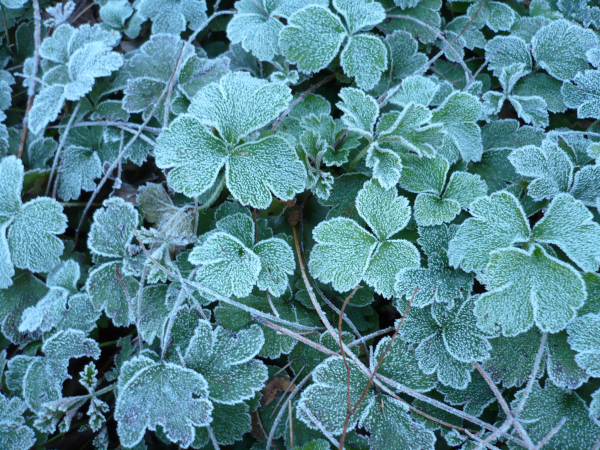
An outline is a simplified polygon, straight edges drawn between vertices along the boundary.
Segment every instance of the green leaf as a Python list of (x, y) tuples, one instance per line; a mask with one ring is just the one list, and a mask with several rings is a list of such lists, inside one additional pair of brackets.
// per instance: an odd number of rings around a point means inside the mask
[(454, 200), (442, 199), (433, 194), (423, 193), (418, 195), (415, 201), (414, 208), (415, 220), (419, 226), (428, 226), (439, 225), (443, 223), (452, 221), (460, 211), (460, 204)]
[[(291, 63), (296, 64), (299, 70), (306, 73), (316, 72), (328, 66), (338, 53), (347, 33), (340, 19), (327, 8), (317, 5), (308, 5), (295, 13), (288, 20), (288, 25), (280, 32), (280, 41), (281, 51)], [(320, 39), (314, 39), (317, 35)]]
[(508, 99), (515, 109), (519, 117), (525, 122), (534, 126), (545, 128), (549, 125), (549, 114), (548, 114), (546, 101), (541, 96), (531, 96), (509, 95)]
[(261, 265), (261, 269), (257, 281), (258, 288), (264, 291), (267, 291), (277, 297), (282, 295), (288, 290), (288, 277), (293, 273), (296, 266), (293, 251), (291, 247), (287, 242), (280, 238), (271, 238), (260, 242), (254, 246), (253, 250), (260, 259)]
[(582, 384), (588, 381), (588, 375), (586, 375), (586, 371), (577, 365), (577, 352), (569, 346), (568, 342), (569, 338), (565, 330), (558, 333), (548, 335), (547, 347), (548, 351), (547, 369), (549, 377), (556, 386), (572, 390), (579, 388)]
[(478, 373), (474, 373), (471, 381), (465, 390), (460, 390), (442, 385), (438, 387), (439, 391), (444, 394), (444, 398), (446, 402), (452, 405), (464, 405), (463, 410), (466, 414), (472, 415), (476, 417), (480, 417), (488, 406), (496, 400), (496, 397), (483, 377)]
[(143, 439), (146, 429), (156, 431), (157, 425), (161, 426), (169, 440), (173, 442), (180, 442), (182, 446), (187, 447), (193, 442), (195, 435), (195, 426), (206, 426), (210, 421), (213, 408), (208, 398), (208, 385), (203, 376), (190, 369), (166, 362), (157, 362), (145, 356), (137, 356), (124, 364), (118, 383), (119, 387), (115, 411), (115, 417), (118, 423), (117, 430), (122, 444), (128, 447), (133, 447)]
[(497, 78), (502, 74), (502, 69), (517, 63), (522, 65), (526, 71), (531, 70), (532, 64), (532, 59), (526, 42), (518, 37), (512, 36), (506, 36), (498, 35), (486, 43), (485, 48), (486, 58), (489, 58), (489, 68)]
[(361, 220), (356, 207), (355, 202), (358, 193), (363, 187), (365, 182), (369, 179), (366, 175), (358, 173), (348, 173), (341, 176), (335, 179), (334, 187), (331, 194), (326, 201), (321, 199), (320, 202), (323, 205), (332, 207), (327, 214), (327, 219), (332, 219), (338, 217), (344, 217), (359, 221)]
[(373, 398), (361, 418), (360, 425), (370, 431), (370, 449), (375, 450), (390, 450), (400, 448), (434, 449), (436, 438), (433, 432), (429, 430), (419, 423), (413, 421), (409, 413), (409, 409), (406, 403), (384, 395), (380, 395)]
[[(242, 439), (245, 434), (251, 430), (251, 418), (248, 412), (250, 407), (245, 403), (241, 403), (234, 405), (230, 405), (215, 403), (213, 405), (211, 428), (219, 445), (231, 445)], [(205, 434), (208, 441), (208, 436), (203, 429), (196, 429), (196, 439), (192, 445), (195, 448), (202, 447), (195, 445), (201, 434)]]
[(14, 397), (9, 400), (4, 394), (0, 394), (0, 446), (16, 450), (27, 450), (33, 447), (36, 442), (34, 430), (27, 426), (22, 414), (26, 411), (27, 407), (24, 401), (17, 397)]
[(549, 255), (539, 245), (533, 245), (530, 251), (513, 248), (501, 249), (493, 252), (485, 273), (481, 278), (489, 291), (480, 296), (475, 305), (475, 313), (478, 318), (478, 326), (493, 333), (496, 324), (501, 325), (503, 336), (514, 336), (526, 331), (534, 324), (543, 331), (555, 333), (564, 329), (570, 320), (575, 317), (577, 309), (582, 306), (586, 296), (585, 286), (579, 273), (569, 265)]
[(561, 113), (566, 111), (567, 107), (564, 102), (561, 93), (562, 83), (548, 75), (540, 72), (540, 73), (531, 74), (520, 80), (513, 90), (513, 94), (520, 96), (531, 97), (531, 96), (540, 97), (546, 102), (547, 109), (554, 113)]
[(519, 174), (535, 178), (528, 186), (528, 192), (530, 196), (536, 200), (551, 199), (561, 192), (567, 192), (572, 184), (573, 176), (573, 165), (565, 152), (558, 147), (558, 145), (549, 140), (544, 140), (541, 147), (525, 146), (513, 151), (509, 156), (509, 160)]
[[(586, 404), (575, 392), (556, 387), (551, 383), (546, 383), (545, 388), (541, 388), (539, 383), (535, 382), (519, 416), (525, 429), (535, 443), (542, 440), (558, 423), (563, 417), (567, 420), (545, 446), (549, 449), (574, 450), (593, 446), (600, 435), (600, 428), (589, 418)], [(522, 398), (524, 391), (519, 391), (512, 405), (513, 409)]]
[[(370, 90), (379, 82), (381, 75), (386, 69), (388, 65), (388, 54), (387, 49), (379, 37), (372, 34), (361, 34), (350, 37), (340, 56), (340, 61), (345, 74), (355, 78), (355, 82), (361, 89)], [(376, 1), (371, 4), (381, 6)]]
[(182, 1), (168, 0), (143, 0), (137, 7), (144, 18), (151, 18), (152, 22), (152, 34), (164, 33), (177, 35), (186, 30), (186, 26), (193, 30), (198, 29), (207, 19), (206, 13), (207, 7), (205, 0), (186, 0)]
[(575, 175), (572, 188), (571, 188), (570, 193), (577, 199), (582, 201), (587, 206), (596, 207), (596, 201), (600, 196), (600, 165), (588, 165), (579, 170)]
[(131, 203), (125, 201), (122, 198), (116, 197), (103, 201), (103, 208), (98, 210), (94, 213), (93, 220), (88, 240), (88, 246), (93, 254), (113, 258), (121, 258), (126, 256), (127, 248), (135, 235), (135, 231), (139, 221), (138, 214)]
[(544, 216), (535, 226), (533, 230), (533, 237), (539, 242), (554, 244), (566, 253), (568, 257), (586, 272), (596, 272), (600, 264), (600, 225), (594, 221), (593, 215), (582, 203), (568, 194), (559, 194), (554, 198)]
[(596, 377), (600, 374), (600, 367), (597, 356), (600, 346), (598, 330), (600, 330), (600, 317), (595, 314), (589, 314), (577, 318), (569, 324), (567, 329), (568, 335), (568, 342), (570, 346), (576, 353), (575, 360), (578, 366), (585, 370), (588, 375)]
[(449, 137), (457, 148), (462, 158), (466, 161), (480, 161), (483, 150), (480, 128), (475, 123), (478, 119), (481, 113), (481, 104), (477, 98), (471, 94), (459, 92), (454, 92), (444, 100), (444, 101), (437, 109), (433, 111), (432, 122), (443, 122), (444, 128), (447, 132)]
[(403, 170), (399, 184), (404, 189), (410, 192), (419, 193), (426, 192), (440, 195), (444, 188), (446, 178), (449, 168), (449, 164), (445, 158), (438, 154), (430, 158), (422, 157), (412, 154), (407, 154), (402, 156)]
[(234, 334), (220, 327), (213, 330), (211, 324), (205, 320), (201, 320), (198, 324), (194, 333), (183, 355), (186, 367), (191, 368), (197, 372), (201, 373), (208, 384), (209, 397), (214, 402), (232, 405), (251, 398), (263, 387), (267, 377), (267, 368), (261, 361), (253, 359), (260, 351), (264, 343), (264, 337), (261, 328), (255, 324), (248, 328)]
[(21, 193), (23, 186), (24, 170), (22, 162), (14, 156), (9, 156), (2, 159), (0, 166), (0, 214), (7, 215), (11, 215), (17, 213), (21, 210)]
[(598, 39), (595, 33), (591, 30), (583, 28), (563, 19), (555, 21), (539, 30), (533, 38), (531, 43), (532, 51), (537, 63), (552, 76), (562, 81), (572, 80), (578, 72), (582, 72), (590, 67), (585, 54), (588, 49), (598, 46)]
[(478, 175), (465, 172), (454, 172), (451, 176), (444, 193), (444, 199), (448, 199), (457, 201), (463, 209), (468, 209), (473, 202), (478, 198), (486, 195), (488, 190), (486, 182)]
[(577, 109), (577, 117), (582, 119), (585, 118), (600, 118), (600, 71), (596, 70), (586, 70), (576, 74), (573, 79), (574, 84), (569, 82), (564, 83), (561, 90), (565, 105), (570, 108)]
[(390, 100), (391, 103), (404, 107), (411, 103), (411, 102), (425, 106), (429, 106), (435, 96), (440, 89), (439, 85), (430, 79), (422, 76), (415, 75), (402, 79), (401, 88)]
[(475, 200), (470, 207), (470, 213), (474, 216), (463, 222), (454, 238), (450, 242), (448, 252), (450, 263), (453, 267), (461, 267), (467, 271), (477, 271), (483, 269), (489, 261), (491, 252), (499, 248), (503, 248), (518, 242), (528, 242), (530, 235), (529, 224), (518, 200), (511, 194), (507, 192), (497, 192), (488, 197), (482, 197)]
[(374, 126), (379, 116), (379, 107), (375, 99), (356, 88), (347, 87), (340, 90), (339, 97), (343, 100), (335, 105), (344, 113), (342, 120), (348, 129), (372, 137)]
[(372, 28), (385, 20), (385, 12), (383, 7), (379, 2), (372, 0), (333, 0), (333, 7), (344, 17), (345, 21), (348, 26), (350, 34), (354, 34), (360, 31)]

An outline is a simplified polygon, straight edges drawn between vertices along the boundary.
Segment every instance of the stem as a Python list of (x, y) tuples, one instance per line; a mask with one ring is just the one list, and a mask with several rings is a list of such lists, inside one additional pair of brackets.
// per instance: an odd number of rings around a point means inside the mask
[(539, 349), (534, 362), (534, 366), (531, 373), (527, 384), (522, 397), (519, 403), (515, 409), (513, 413), (515, 419), (517, 418), (522, 409), (531, 390), (537, 374), (545, 348), (546, 344), (547, 337), (547, 333), (543, 333), (542, 336)]
[(348, 169), (348, 173), (352, 172), (355, 166), (366, 154), (370, 148), (372, 146), (368, 145), (361, 151), (358, 154), (353, 160), (350, 164)]
[(542, 448), (560, 429), (564, 424), (566, 421), (566, 417), (563, 417), (559, 422), (542, 440), (535, 446), (534, 450), (538, 450)]

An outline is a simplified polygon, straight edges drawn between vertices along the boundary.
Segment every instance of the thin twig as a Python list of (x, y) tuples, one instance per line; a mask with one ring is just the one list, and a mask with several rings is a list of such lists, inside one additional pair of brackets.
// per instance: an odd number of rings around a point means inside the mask
[(567, 420), (564, 416), (553, 429), (535, 446), (534, 450), (539, 450), (557, 433)]
[(329, 431), (325, 429), (319, 421), (312, 413), (308, 408), (302, 408), (300, 404), (297, 408), (301, 408), (304, 413), (319, 429), (335, 447), (340, 448), (340, 442), (337, 441)]
[(289, 336), (326, 354), (329, 356), (339, 356), (339, 354), (307, 338), (300, 334), (293, 332), (271, 322), (267, 320), (260, 316), (255, 316), (253, 319), (257, 322), (266, 326), (282, 334)]
[(547, 339), (547, 333), (543, 333), (541, 339), (540, 345), (534, 363), (534, 365), (527, 384), (519, 403), (513, 412), (513, 416), (517, 418), (521, 411), (532, 388), (534, 382), (537, 377), (537, 375), (543, 354), (544, 353)]
[(32, 106), (35, 94), (35, 89), (37, 81), (37, 75), (39, 67), (40, 58), (41, 36), (41, 17), (39, 0), (33, 0), (35, 26), (34, 41), (35, 39), (34, 61), (28, 88), (28, 98), (25, 116), (23, 122), (23, 130), (19, 147), (17, 158), (21, 158), (24, 148), (28, 132), (29, 116)]
[[(146, 131), (156, 134), (160, 134), (162, 131), (162, 129), (153, 127), (146, 126), (142, 126), (142, 124), (138, 124), (134, 123), (117, 121), (87, 121), (85, 122), (79, 122), (71, 127), (75, 128), (78, 127), (101, 126), (108, 126), (121, 127), (126, 126), (132, 128), (141, 128)], [(50, 129), (58, 129), (67, 127), (69, 125), (54, 125), (46, 128)]]
[(490, 448), (495, 450), (498, 448), (490, 444), (499, 437), (500, 433), (507, 431), (512, 425), (512, 418), (508, 418), (502, 426), (495, 432), (491, 434), (484, 440), (479, 442), (477, 446), (474, 450), (481, 450), (484, 448)]
[(220, 450), (220, 448), (213, 431), (211, 427), (208, 424), (207, 429), (209, 436), (214, 448), (214, 450)]

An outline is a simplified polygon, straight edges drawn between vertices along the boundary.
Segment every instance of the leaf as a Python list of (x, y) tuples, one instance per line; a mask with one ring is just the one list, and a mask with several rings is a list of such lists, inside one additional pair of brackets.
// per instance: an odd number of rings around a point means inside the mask
[(545, 128), (549, 125), (549, 118), (546, 101), (542, 97), (536, 96), (528, 96), (510, 95), (508, 98), (520, 118), (525, 122), (534, 126)]
[(341, 89), (339, 97), (343, 100), (335, 105), (344, 113), (342, 120), (348, 129), (369, 136), (373, 135), (374, 126), (379, 115), (379, 107), (375, 99), (356, 88), (347, 87)]
[(88, 246), (93, 253), (102, 256), (114, 258), (120, 258), (126, 255), (126, 250), (133, 238), (139, 221), (137, 211), (133, 208), (132, 204), (124, 201), (123, 199), (117, 197), (108, 199), (103, 202), (103, 208), (96, 211), (93, 217), (94, 221), (91, 228), (88, 241)]
[(547, 106), (548, 110), (554, 113), (561, 113), (566, 111), (567, 107), (564, 102), (562, 94), (560, 92), (563, 85), (561, 82), (542, 72), (528, 75), (518, 82), (513, 91), (515, 95), (528, 97), (535, 96), (543, 98)]
[(435, 96), (439, 90), (440, 87), (432, 80), (423, 76), (413, 75), (402, 80), (401, 88), (390, 100), (391, 103), (404, 107), (411, 103), (411, 102), (425, 106), (429, 106)]
[(449, 168), (449, 164), (445, 158), (438, 154), (430, 158), (422, 157), (412, 154), (402, 155), (403, 170), (400, 181), (400, 186), (404, 189), (410, 192), (419, 193), (426, 192), (440, 195), (444, 188), (446, 178)]
[(449, 137), (457, 148), (462, 158), (466, 161), (480, 161), (483, 150), (480, 128), (475, 123), (478, 119), (481, 112), (481, 104), (477, 98), (471, 94), (458, 92), (454, 92), (444, 100), (444, 101), (437, 109), (433, 111), (432, 122), (442, 122)]
[[(524, 385), (527, 381), (532, 373), (535, 360), (540, 346), (541, 338), (541, 334), (535, 327), (526, 332), (510, 338), (502, 336), (497, 337), (490, 340), (492, 348), (490, 352), (490, 358), (482, 363), (482, 367), (495, 383), (501, 383), (506, 388), (518, 387)], [(535, 376), (540, 378), (544, 373), (544, 360), (542, 357), (542, 364)]]
[(526, 42), (518, 37), (512, 36), (503, 36), (499, 35), (488, 41), (485, 46), (486, 57), (490, 61), (488, 65), (496, 77), (500, 76), (503, 69), (517, 63), (523, 65), (525, 71), (531, 70), (532, 64), (532, 58)]
[(582, 72), (589, 68), (586, 56), (586, 50), (598, 46), (598, 38), (592, 30), (585, 29), (562, 18), (540, 29), (533, 38), (531, 43), (532, 53), (538, 64), (554, 77), (562, 81), (572, 80), (578, 72)]
[(8, 242), (13, 262), (16, 267), (30, 270), (34, 272), (48, 272), (59, 263), (59, 257), (63, 254), (64, 244), (56, 235), (62, 234), (67, 229), (67, 218), (63, 211), (63, 207), (55, 200), (44, 196), (30, 201), (23, 206), (21, 212), (16, 216), (8, 234)]
[[(376, 36), (371, 34), (361, 34), (351, 37), (341, 53), (340, 60), (342, 66), (345, 74), (355, 78), (355, 82), (361, 89), (370, 90), (379, 82), (381, 75), (386, 69), (388, 65), (388, 54), (387, 49), (380, 39)], [(372, 3), (376, 5), (380, 4), (376, 2)]]
[(144, 17), (152, 19), (152, 34), (162, 33), (173, 34), (179, 34), (185, 30), (187, 25), (191, 30), (196, 30), (206, 21), (207, 17), (206, 12), (207, 8), (205, 0), (186, 0), (182, 1), (170, 0), (143, 0), (137, 7), (139, 11)]
[(96, 190), (96, 183), (93, 181), (103, 175), (102, 162), (97, 152), (92, 149), (78, 146), (71, 146), (65, 150), (63, 157), (63, 163), (60, 170), (61, 176), (59, 183), (58, 193), (61, 198), (66, 201), (74, 200), (79, 198), (82, 190), (88, 192)]
[(470, 212), (473, 217), (463, 222), (454, 238), (450, 241), (448, 253), (450, 265), (454, 267), (461, 267), (467, 271), (475, 271), (483, 269), (489, 261), (491, 252), (499, 248), (506, 247), (515, 243), (528, 241), (530, 234), (529, 225), (518, 200), (511, 194), (507, 192), (498, 192), (486, 197), (480, 197), (470, 204)]
[(406, 403), (399, 401), (383, 394), (373, 398), (361, 418), (360, 425), (370, 431), (370, 448), (374, 450), (388, 450), (400, 448), (406, 448), (433, 449), (436, 439), (432, 431), (426, 430), (424, 426), (413, 421), (409, 413), (409, 409)]
[(278, 297), (284, 294), (288, 288), (288, 276), (292, 274), (296, 266), (293, 251), (290, 245), (282, 239), (278, 238), (273, 238), (261, 241), (252, 249), (260, 259), (261, 263), (261, 269), (257, 281), (258, 288), (268, 292)]
[(32, 132), (37, 134), (51, 122), (57, 119), (57, 117), (64, 104), (65, 99), (64, 92), (64, 87), (59, 85), (54, 85), (41, 90), (39, 94), (35, 97), (33, 105), (30, 111), (29, 119)]
[[(340, 435), (344, 427), (347, 405), (347, 371), (341, 357), (334, 356), (327, 359), (316, 368), (313, 373), (313, 384), (303, 391), (297, 408), (299, 417), (309, 428), (318, 429), (305, 411), (309, 411), (324, 429), (334, 435)], [(353, 407), (360, 398), (369, 379), (349, 360), (350, 372), (350, 403)], [(351, 416), (348, 429), (353, 430), (361, 416), (374, 396), (370, 389), (353, 416)]]
[(600, 166), (598, 165), (594, 166), (588, 165), (579, 170), (575, 175), (572, 188), (571, 188), (570, 193), (577, 199), (581, 201), (587, 206), (595, 206), (595, 202), (598, 197), (600, 197)]
[(569, 338), (566, 331), (562, 331), (556, 334), (552, 334), (548, 335), (548, 341), (547, 345), (548, 351), (547, 369), (549, 377), (556, 386), (572, 390), (579, 388), (584, 383), (588, 381), (588, 377), (585, 370), (579, 367), (577, 363), (577, 352), (570, 347), (568, 343)]
[(338, 217), (345, 217), (357, 221), (362, 220), (356, 208), (355, 201), (358, 193), (369, 178), (363, 174), (357, 173), (349, 173), (336, 178), (332, 192), (327, 200), (320, 200), (321, 205), (332, 206), (327, 215), (327, 219), (332, 219)]
[(59, 322), (62, 318), (67, 306), (68, 292), (61, 288), (54, 288), (34, 306), (26, 308), (23, 312), (21, 324), (19, 326), (19, 331), (23, 333), (26, 332), (34, 332), (39, 330), (43, 332), (47, 332), (53, 329)]
[(0, 445), (4, 448), (10, 448), (16, 450), (27, 450), (34, 446), (36, 442), (34, 430), (27, 426), (22, 415), (26, 411), (27, 407), (24, 401), (17, 397), (9, 399), (2, 394), (0, 397)]
[[(588, 416), (588, 412), (585, 402), (574, 392), (555, 387), (552, 383), (546, 383), (545, 388), (541, 388), (539, 383), (535, 382), (520, 415), (524, 427), (533, 441), (537, 442), (544, 438), (558, 423), (564, 416), (567, 420), (545, 446), (550, 449), (573, 450), (592, 446), (597, 440), (600, 435), (600, 430), (597, 426)], [(519, 391), (512, 404), (513, 408), (521, 399), (524, 391)]]
[(418, 195), (415, 201), (414, 208), (415, 219), (418, 225), (423, 226), (428, 226), (439, 225), (443, 223), (452, 221), (460, 211), (460, 205), (455, 200), (441, 199), (432, 194), (423, 193)]
[(572, 350), (576, 352), (575, 360), (578, 366), (583, 369), (590, 376), (596, 377), (600, 372), (600, 366), (597, 361), (597, 354), (599, 346), (597, 330), (600, 329), (600, 318), (595, 314), (587, 314), (574, 320), (569, 324), (567, 329), (568, 335), (568, 342)]
[(463, 410), (466, 414), (472, 415), (476, 417), (480, 417), (488, 406), (496, 400), (496, 397), (483, 377), (476, 372), (472, 377), (471, 381), (465, 390), (459, 390), (442, 385), (438, 387), (439, 391), (444, 394), (444, 400), (448, 403), (454, 405), (464, 405)]
[(173, 442), (180, 442), (183, 447), (188, 447), (194, 439), (196, 426), (204, 426), (210, 423), (213, 407), (208, 398), (208, 385), (203, 376), (190, 369), (166, 362), (156, 362), (145, 356), (137, 356), (124, 364), (118, 383), (119, 388), (115, 411), (115, 417), (118, 423), (117, 430), (122, 444), (131, 448), (143, 439), (146, 429), (155, 430), (158, 424), (162, 427), (167, 437)]
[(333, 7), (344, 17), (345, 21), (348, 26), (350, 35), (366, 29), (370, 29), (385, 20), (385, 12), (383, 6), (374, 0), (333, 0)]
[(593, 220), (593, 216), (583, 204), (568, 194), (559, 194), (554, 198), (544, 216), (535, 226), (533, 230), (533, 237), (539, 242), (555, 244), (565, 252), (567, 256), (586, 272), (596, 272), (600, 264), (600, 225)]
[(21, 210), (21, 193), (23, 185), (24, 170), (22, 162), (14, 156), (9, 156), (2, 159), (0, 163), (0, 214), (5, 215), (10, 215), (17, 213)]
[(259, 352), (264, 343), (264, 338), (261, 328), (256, 324), (235, 334), (219, 327), (214, 330), (208, 321), (200, 320), (186, 350), (183, 355), (186, 366), (202, 374), (208, 383), (209, 397), (214, 402), (232, 405), (251, 398), (262, 388), (267, 378), (267, 368), (261, 361), (253, 359)]
[[(241, 440), (246, 433), (251, 430), (251, 418), (249, 413), (248, 415), (249, 408), (246, 403), (241, 403), (234, 405), (228, 405), (216, 403), (213, 406), (211, 428), (219, 445), (232, 445), (237, 441)], [(196, 440), (192, 443), (192, 447), (197, 448), (201, 446), (195, 446), (201, 434), (205, 435), (207, 441), (208, 439), (208, 433), (203, 429), (196, 429)]]
[(566, 192), (572, 183), (573, 177), (573, 165), (564, 151), (563, 151), (554, 143), (548, 140), (544, 140), (540, 148), (530, 146), (522, 147), (513, 151), (509, 157), (511, 163), (519, 174), (526, 176), (536, 178), (529, 184), (528, 191), (529, 195), (536, 200), (547, 199), (552, 198), (561, 192)]
[(569, 265), (549, 255), (539, 245), (533, 245), (529, 251), (514, 248), (502, 249), (493, 252), (485, 273), (481, 278), (489, 291), (480, 296), (475, 305), (475, 313), (478, 318), (478, 327), (493, 332), (496, 323), (502, 326), (502, 333), (506, 336), (514, 336), (526, 331), (534, 324), (544, 332), (557, 332), (563, 330), (571, 319), (575, 317), (577, 308), (581, 307), (586, 297), (585, 287), (580, 275)]
[(562, 86), (561, 90), (565, 105), (569, 108), (577, 109), (577, 118), (600, 118), (600, 71), (596, 70), (586, 70), (576, 74), (573, 78), (574, 83), (566, 82)]
[[(471, 5), (467, 11), (467, 15), (474, 18), (477, 27), (481, 28), (484, 24), (494, 32), (501, 31), (506, 31), (510, 30), (518, 15), (509, 5), (496, 1), (490, 1), (484, 3), (481, 8), (477, 3)], [(476, 11), (480, 10), (478, 16), (474, 17)]]
[(488, 189), (486, 183), (479, 175), (466, 172), (453, 172), (444, 192), (444, 199), (448, 199), (457, 201), (463, 209), (468, 209), (473, 202), (478, 198), (486, 195)]

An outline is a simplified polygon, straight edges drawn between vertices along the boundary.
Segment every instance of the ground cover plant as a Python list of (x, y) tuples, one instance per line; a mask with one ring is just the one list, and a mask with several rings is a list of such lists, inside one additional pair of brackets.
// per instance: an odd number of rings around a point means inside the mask
[(600, 4), (594, 0), (236, 0), (106, 0), (52, 3), (47, 0), (1, 0), (0, 145), (0, 449), (251, 449), (255, 450), (600, 449)]

